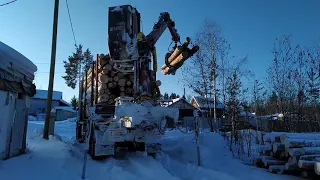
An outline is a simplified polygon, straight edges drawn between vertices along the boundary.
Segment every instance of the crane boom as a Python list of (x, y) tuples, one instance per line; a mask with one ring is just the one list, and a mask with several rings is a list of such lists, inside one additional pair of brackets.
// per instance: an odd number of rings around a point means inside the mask
[(175, 22), (171, 20), (170, 15), (168, 12), (163, 12), (165, 13), (161, 13), (159, 18), (158, 22), (154, 24), (153, 29), (146, 37), (147, 41), (149, 46), (153, 47), (166, 29), (167, 28), (168, 28), (172, 37), (172, 42), (173, 40), (176, 44), (177, 43), (180, 41), (180, 36), (178, 33), (176, 28), (175, 27)]

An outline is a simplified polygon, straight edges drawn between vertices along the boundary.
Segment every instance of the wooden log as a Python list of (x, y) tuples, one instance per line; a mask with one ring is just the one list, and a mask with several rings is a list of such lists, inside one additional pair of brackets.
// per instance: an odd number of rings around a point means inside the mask
[(304, 147), (299, 149), (302, 156), (303, 155), (309, 155), (320, 154), (320, 147)]
[(299, 159), (300, 159), (300, 156), (291, 156), (291, 162), (292, 162), (297, 164)]
[(285, 170), (290, 171), (295, 171), (299, 169), (298, 165), (296, 164), (298, 163), (293, 163), (287, 162), (285, 165)]
[(287, 138), (286, 140), (285, 138), (285, 143), (284, 143), (286, 148), (293, 148), (310, 147), (319, 147), (320, 145), (320, 140), (312, 140), (296, 139), (291, 139)]
[(263, 153), (263, 150), (267, 150), (271, 151), (272, 149), (272, 145), (269, 143), (264, 144), (266, 145), (262, 145), (258, 146), (257, 150), (259, 153)]
[(128, 86), (132, 85), (132, 81), (128, 80), (126, 83), (127, 87)]
[(289, 157), (289, 154), (288, 149), (285, 148), (285, 156), (288, 157)]
[(112, 71), (110, 73), (111, 77), (112, 77), (116, 76), (116, 72)]
[[(172, 54), (167, 54), (170, 56), (166, 58), (168, 58), (168, 63), (171, 64), (171, 62), (175, 59), (180, 55), (182, 46), (178, 46), (178, 48), (177, 46)], [(161, 70), (163, 70), (167, 67), (165, 63), (161, 68)]]
[(113, 82), (109, 82), (108, 84), (108, 88), (112, 88), (114, 84)]
[(116, 82), (119, 81), (119, 77), (118, 76), (114, 76), (113, 80)]
[(102, 83), (108, 83), (109, 81), (109, 77), (106, 75), (102, 75), (99, 77), (99, 81)]
[(302, 155), (300, 149), (301, 148), (291, 148), (287, 149), (287, 151), (290, 156), (301, 156)]
[(320, 162), (318, 161), (317, 160), (314, 164), (314, 170), (315, 172), (319, 177), (320, 173)]
[(101, 89), (107, 89), (108, 88), (108, 84), (106, 83), (101, 83), (101, 87), (100, 85)]
[(306, 155), (300, 156), (299, 160), (305, 160), (309, 161), (316, 160), (318, 158), (320, 158), (320, 154), (316, 154), (318, 155)]
[(273, 159), (267, 159), (269, 160), (264, 160), (263, 162), (265, 167), (268, 167), (272, 165), (285, 165), (286, 163), (286, 161), (279, 160)]
[(125, 94), (126, 93), (122, 92), (121, 91), (120, 96), (125, 96)]
[(282, 134), (280, 138), (282, 144), (283, 143), (285, 142), (285, 139), (298, 139), (313, 140), (318, 140), (316, 139), (320, 140), (320, 134), (318, 133), (286, 133)]
[(119, 86), (124, 87), (126, 84), (126, 79), (119, 79), (118, 84)]
[(124, 92), (125, 91), (125, 87), (120, 87), (120, 91)]
[[(171, 66), (175, 66), (175, 68), (178, 64), (179, 63), (180, 63), (187, 59), (189, 56), (188, 52), (182, 52), (179, 56), (174, 59), (170, 64)], [(165, 73), (165, 75), (169, 73), (170, 68), (165, 65), (166, 66), (165, 68), (161, 70), (164, 75)]]
[(275, 142), (280, 143), (281, 142), (280, 139), (280, 135), (272, 135), (270, 136), (271, 142)]
[(125, 77), (125, 76), (122, 72), (118, 72), (120, 73), (117, 73), (117, 75), (119, 78), (120, 79)]
[(265, 166), (264, 165), (263, 161), (267, 160), (268, 159), (272, 159), (272, 157), (270, 156), (258, 156), (256, 157), (255, 157), (253, 162), (256, 166), (261, 167)]
[(315, 161), (300, 160), (298, 162), (298, 167), (302, 169), (306, 169), (310, 170), (314, 169), (314, 165)]
[(282, 174), (284, 172), (285, 166), (286, 165), (270, 165), (268, 171), (269, 169), (269, 172), (278, 174)]
[(275, 153), (279, 151), (284, 151), (285, 149), (285, 145), (281, 143), (277, 142), (273, 143), (273, 152)]

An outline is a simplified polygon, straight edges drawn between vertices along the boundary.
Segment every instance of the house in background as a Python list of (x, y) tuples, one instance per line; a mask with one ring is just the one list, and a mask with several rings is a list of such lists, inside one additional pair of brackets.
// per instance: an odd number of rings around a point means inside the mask
[[(164, 107), (178, 108), (179, 110), (179, 119), (177, 123), (177, 125), (188, 126), (192, 126), (194, 122), (193, 112), (196, 108), (193, 106), (188, 102), (186, 100), (184, 97), (180, 97), (180, 98), (171, 99), (167, 100), (160, 100), (160, 105)], [(168, 123), (167, 126), (169, 128), (173, 128), (176, 126), (173, 124)]]
[[(198, 97), (192, 96), (190, 104), (191, 104), (196, 108), (205, 112), (207, 112), (207, 116), (209, 111), (210, 113), (210, 107), (213, 112), (214, 102), (213, 98), (209, 99), (211, 98)], [(216, 104), (216, 112), (217, 118), (222, 118), (225, 107), (224, 104), (220, 103), (217, 99)]]
[(0, 112), (0, 160), (10, 158), (25, 153), (26, 147), (26, 138), (28, 118), (28, 113), (30, 105), (30, 98), (36, 93), (36, 88), (33, 82), (34, 78), (34, 74), (37, 70), (37, 66), (33, 64), (30, 60), (9, 46), (0, 41), (0, 105), (1, 103)]
[[(48, 91), (46, 90), (38, 90), (37, 88), (35, 96), (31, 98), (29, 114), (30, 115), (38, 117), (38, 120), (42, 120), (45, 116), (47, 99)], [(52, 103), (51, 107), (54, 108), (58, 106), (60, 106), (71, 107), (71, 105), (69, 103), (62, 99), (62, 92), (57, 91), (53, 91), (52, 99)]]
[(216, 103), (216, 112), (217, 122), (215, 123), (213, 122), (214, 120), (213, 107), (214, 109), (214, 102), (213, 98), (209, 99), (211, 98), (198, 97), (194, 96), (191, 99), (190, 104), (191, 104), (197, 109), (201, 110), (202, 114), (203, 114), (201, 118), (200, 117), (200, 122), (199, 126), (202, 128), (208, 128), (210, 127), (209, 124), (210, 110), (211, 109), (211, 113), (212, 122), (214, 127), (214, 129), (217, 125), (218, 129), (223, 121), (223, 113), (225, 109), (225, 106), (217, 100)]
[(58, 121), (67, 120), (65, 119), (76, 117), (77, 115), (77, 111), (72, 108), (74, 107), (68, 106), (58, 106), (54, 107), (51, 111), (51, 112), (55, 112), (55, 120)]

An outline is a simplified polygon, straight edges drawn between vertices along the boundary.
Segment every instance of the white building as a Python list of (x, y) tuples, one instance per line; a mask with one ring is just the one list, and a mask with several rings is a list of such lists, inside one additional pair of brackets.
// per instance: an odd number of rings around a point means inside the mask
[(0, 41), (0, 115), (0, 159), (7, 159), (24, 153), (26, 148), (26, 138), (28, 118), (28, 114), (30, 102), (30, 98), (36, 93), (36, 89), (33, 83), (34, 78), (34, 74), (37, 70), (37, 67), (27, 58), (15, 50)]

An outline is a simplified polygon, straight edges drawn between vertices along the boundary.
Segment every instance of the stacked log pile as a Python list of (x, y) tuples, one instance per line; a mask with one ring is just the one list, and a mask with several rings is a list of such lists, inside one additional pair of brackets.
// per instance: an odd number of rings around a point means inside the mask
[(271, 173), (299, 175), (305, 178), (315, 177), (319, 179), (320, 171), (320, 134), (311, 133), (307, 134), (301, 133), (271, 133), (267, 135), (265, 145), (260, 145), (258, 149), (260, 156), (254, 158), (254, 164), (259, 167), (268, 169)]
[[(123, 73), (114, 68), (114, 63), (108, 55), (100, 54), (98, 62), (98, 96), (97, 103), (103, 103), (114, 104), (115, 97), (124, 96), (133, 96), (134, 90), (133, 92), (134, 78), (133, 74)], [(86, 92), (86, 99), (90, 99), (91, 94), (92, 78), (92, 66), (87, 73), (87, 83), (85, 83), (85, 77), (83, 78), (84, 88)], [(96, 91), (96, 78), (95, 76), (94, 81), (94, 91)], [(85, 94), (85, 92), (82, 93)]]

